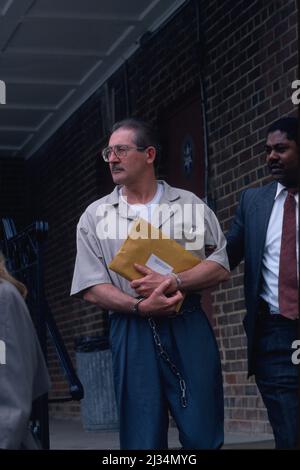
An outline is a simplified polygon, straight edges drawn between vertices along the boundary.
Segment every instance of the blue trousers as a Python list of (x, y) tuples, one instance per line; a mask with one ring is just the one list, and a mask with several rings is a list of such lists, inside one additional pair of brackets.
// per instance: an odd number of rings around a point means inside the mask
[(295, 448), (297, 441), (297, 435), (299, 431), (299, 366), (293, 364), (291, 358), (294, 350), (291, 348), (293, 340), (297, 339), (297, 321), (290, 320), (280, 315), (269, 315), (260, 316), (258, 322), (255, 369), (255, 379), (268, 413), (269, 420), (273, 430), (276, 448)]
[(114, 380), (120, 424), (120, 449), (167, 449), (169, 410), (177, 425), (181, 444), (185, 449), (212, 449), (221, 447), (223, 443), (223, 391), (220, 358), (214, 334), (205, 314), (200, 307), (199, 297), (193, 296), (186, 298), (182, 307), (183, 314), (174, 318), (166, 318), (154, 319), (161, 342), (171, 361), (175, 365), (186, 385), (186, 408), (182, 403), (182, 392), (178, 378), (164, 359), (159, 354), (148, 319), (123, 313), (113, 313), (110, 318), (110, 338), (113, 358)]

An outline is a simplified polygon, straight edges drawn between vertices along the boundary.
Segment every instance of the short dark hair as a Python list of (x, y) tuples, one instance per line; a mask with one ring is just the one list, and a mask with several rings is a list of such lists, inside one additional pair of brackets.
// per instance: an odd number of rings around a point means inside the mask
[(276, 121), (269, 127), (267, 131), (267, 135), (278, 130), (282, 132), (286, 133), (288, 140), (292, 140), (296, 142), (298, 145), (298, 118), (294, 117), (283, 117)]
[(139, 147), (146, 147), (151, 146), (155, 147), (158, 152), (159, 146), (159, 141), (157, 133), (155, 129), (146, 122), (138, 118), (127, 118), (115, 123), (110, 132), (110, 136), (114, 132), (121, 128), (131, 129), (135, 131), (135, 144)]

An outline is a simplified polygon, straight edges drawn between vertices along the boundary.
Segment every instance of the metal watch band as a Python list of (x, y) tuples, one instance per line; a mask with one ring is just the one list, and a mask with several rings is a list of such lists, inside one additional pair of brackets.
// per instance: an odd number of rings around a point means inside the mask
[(177, 285), (178, 290), (181, 287), (182, 283), (181, 278), (180, 280), (179, 276), (174, 272), (169, 273), (174, 277), (175, 277)]
[(132, 309), (132, 313), (136, 315), (138, 315), (140, 313), (139, 310), (139, 303), (143, 301), (144, 299), (143, 297), (138, 299), (137, 300)]

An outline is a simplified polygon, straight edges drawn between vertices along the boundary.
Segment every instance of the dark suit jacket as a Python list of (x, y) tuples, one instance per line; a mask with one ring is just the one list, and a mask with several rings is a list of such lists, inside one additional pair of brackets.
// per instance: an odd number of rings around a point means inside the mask
[(245, 297), (247, 313), (243, 321), (248, 341), (248, 369), (249, 375), (253, 374), (253, 355), (256, 321), (259, 308), (262, 276), (261, 272), (263, 252), (264, 248), (267, 229), (272, 209), (277, 188), (277, 183), (276, 181), (259, 188), (251, 188), (246, 190), (242, 193), (236, 213), (229, 231), (226, 236), (227, 240), (227, 251), (231, 270), (234, 269), (244, 258), (245, 262), (244, 283)]

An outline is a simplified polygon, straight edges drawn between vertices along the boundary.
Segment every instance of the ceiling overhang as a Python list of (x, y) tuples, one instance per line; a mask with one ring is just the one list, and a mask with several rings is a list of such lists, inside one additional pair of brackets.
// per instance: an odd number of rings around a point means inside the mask
[[(139, 38), (147, 31), (154, 31), (183, 4), (185, 0), (93, 0), (0, 0), (0, 156), (8, 156), (28, 158), (45, 142), (80, 105), (112, 75), (139, 46)], [(3, 99), (4, 83), (6, 88), (5, 104), (1, 104), (1, 91)]]

